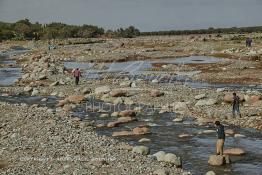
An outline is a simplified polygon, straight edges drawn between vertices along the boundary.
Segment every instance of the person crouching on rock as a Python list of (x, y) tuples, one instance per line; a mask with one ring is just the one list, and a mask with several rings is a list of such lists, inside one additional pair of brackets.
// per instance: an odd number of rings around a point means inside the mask
[(78, 67), (77, 69), (73, 70), (73, 75), (75, 78), (75, 84), (78, 85), (79, 84), (80, 76), (82, 77), (82, 75)]
[(217, 137), (216, 150), (217, 155), (223, 155), (223, 149), (225, 140), (225, 136), (224, 127), (219, 121), (215, 121), (215, 123), (217, 130), (216, 129), (217, 133)]
[(234, 119), (236, 112), (238, 116), (239, 114), (240, 119), (241, 118), (240, 107), (239, 108), (240, 103), (240, 99), (239, 96), (236, 95), (236, 93), (233, 93), (233, 105), (232, 114)]

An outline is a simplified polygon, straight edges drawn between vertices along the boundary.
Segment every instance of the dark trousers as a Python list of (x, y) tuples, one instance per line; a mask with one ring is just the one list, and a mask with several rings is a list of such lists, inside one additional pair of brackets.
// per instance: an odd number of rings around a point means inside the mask
[(236, 113), (238, 115), (241, 117), (239, 106), (240, 105), (233, 105), (233, 108), (232, 111), (234, 117)]
[(79, 83), (79, 76), (76, 76), (75, 79), (75, 84), (78, 85)]

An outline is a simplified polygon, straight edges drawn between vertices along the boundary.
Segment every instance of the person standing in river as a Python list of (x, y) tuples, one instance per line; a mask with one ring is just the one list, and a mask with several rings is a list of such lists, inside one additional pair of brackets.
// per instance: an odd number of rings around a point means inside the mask
[(216, 151), (217, 155), (223, 155), (223, 150), (224, 146), (225, 138), (224, 126), (218, 121), (215, 121), (216, 129), (217, 127), (216, 133), (217, 131), (217, 136)]
[(246, 47), (251, 47), (252, 45), (252, 38), (247, 38), (246, 41)]
[(237, 114), (237, 116), (238, 114), (241, 119), (240, 106), (239, 108), (240, 100), (239, 96), (236, 95), (236, 93), (233, 93), (233, 105), (232, 103), (233, 107), (232, 111), (233, 117), (234, 119), (236, 112)]
[(80, 76), (82, 77), (82, 75), (78, 67), (77, 69), (73, 70), (73, 73), (72, 71), (74, 78), (75, 76), (75, 84), (78, 85), (79, 84)]

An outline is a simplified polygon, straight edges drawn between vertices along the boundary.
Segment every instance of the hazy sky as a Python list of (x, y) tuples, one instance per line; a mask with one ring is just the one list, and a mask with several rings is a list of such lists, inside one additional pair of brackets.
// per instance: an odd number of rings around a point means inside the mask
[(222, 27), (245, 26), (262, 25), (262, 0), (0, 0), (0, 20), (2, 21), (13, 22), (19, 19), (28, 18), (33, 22), (38, 21), (42, 23), (57, 22), (63, 22), (71, 24), (91, 24), (112, 29), (134, 25), (142, 31), (147, 31), (179, 29), (190, 29), (214, 27)]

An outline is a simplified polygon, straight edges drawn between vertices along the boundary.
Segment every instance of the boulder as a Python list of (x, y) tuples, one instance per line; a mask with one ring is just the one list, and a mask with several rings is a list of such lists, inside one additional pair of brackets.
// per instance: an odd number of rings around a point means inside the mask
[(248, 103), (253, 104), (254, 104), (261, 100), (261, 96), (252, 96), (248, 98), (247, 101)]
[(117, 127), (120, 123), (117, 121), (112, 121), (114, 122), (109, 122), (107, 125), (108, 129), (109, 128)]
[(204, 134), (209, 134), (216, 133), (216, 131), (214, 130), (205, 130), (201, 132)]
[(68, 112), (73, 110), (73, 106), (66, 104), (68, 105), (64, 105), (63, 108), (64, 111)]
[(156, 157), (158, 161), (164, 161), (164, 158), (166, 154), (164, 151), (160, 151), (152, 155)]
[(150, 133), (150, 129), (146, 127), (137, 127), (133, 129), (133, 134), (136, 135), (144, 135)]
[(104, 94), (103, 96), (102, 94), (101, 100), (105, 102), (112, 103), (113, 100), (112, 97), (109, 96), (109, 94)]
[(23, 77), (21, 77), (23, 80), (26, 79), (30, 77), (30, 74), (28, 73), (25, 74), (21, 76)]
[(240, 156), (245, 154), (246, 153), (243, 149), (239, 148), (230, 148), (232, 149), (228, 149), (224, 150), (224, 154), (227, 155), (231, 155)]
[(67, 100), (60, 100), (57, 105), (58, 107), (62, 107), (70, 102)]
[[(231, 94), (226, 94), (224, 97), (224, 102), (228, 103), (232, 103), (233, 101), (233, 95)], [(239, 95), (240, 99), (240, 102), (244, 102), (245, 100), (244, 96), (243, 95)]]
[(151, 142), (151, 140), (146, 138), (143, 138), (138, 141), (140, 143), (147, 142)]
[(176, 156), (176, 155), (171, 153), (167, 153), (164, 157), (164, 162), (173, 164), (174, 165), (177, 167), (181, 167), (182, 166), (182, 162), (180, 157)]
[(113, 100), (113, 104), (118, 105), (119, 104), (123, 104), (124, 103), (124, 99), (120, 97), (117, 98)]
[(137, 86), (135, 82), (132, 82), (130, 85), (131, 88), (136, 88)]
[(123, 136), (129, 136), (133, 135), (133, 133), (129, 131), (119, 131), (117, 132), (113, 132), (112, 136), (114, 137)]
[(154, 170), (153, 175), (169, 175), (169, 171), (168, 171), (164, 169), (159, 169), (155, 171)]
[(213, 171), (209, 171), (204, 175), (215, 175), (217, 174)]
[(57, 96), (58, 94), (58, 92), (53, 92), (49, 95), (53, 96)]
[(216, 166), (220, 166), (225, 164), (225, 157), (224, 157), (220, 155), (211, 155), (209, 158), (208, 163), (211, 165)]
[(98, 117), (103, 118), (107, 118), (111, 116), (108, 114), (102, 114)]
[(31, 94), (31, 96), (36, 96), (40, 94), (38, 93), (40, 93), (38, 89), (34, 88)]
[(134, 101), (129, 98), (125, 98), (124, 100), (124, 104), (128, 105), (132, 105), (135, 104)]
[(99, 128), (105, 127), (105, 125), (103, 124), (97, 124), (96, 127)]
[(122, 97), (126, 96), (127, 92), (123, 90), (115, 89), (116, 90), (112, 90), (110, 93), (111, 97)]
[(152, 92), (151, 90), (150, 96), (153, 97), (159, 97), (164, 95), (164, 92), (162, 92), (157, 90), (153, 90)]
[(219, 88), (215, 91), (220, 92), (222, 92), (226, 90), (225, 88)]
[(41, 75), (36, 79), (40, 80), (44, 80), (47, 79), (47, 76), (45, 75)]
[(87, 94), (91, 93), (91, 89), (89, 88), (85, 88), (81, 90), (82, 95), (83, 94)]
[(211, 106), (216, 104), (217, 102), (217, 100), (213, 99), (209, 99), (207, 100), (200, 100), (194, 105), (197, 106)]
[(129, 117), (121, 117), (116, 120), (120, 123), (126, 123), (131, 122), (137, 120), (135, 118)]
[(59, 97), (63, 97), (61, 98), (65, 97), (65, 94), (63, 92), (59, 92), (57, 95)]
[(148, 155), (150, 153), (150, 149), (148, 147), (144, 146), (136, 146), (134, 147), (133, 147), (132, 151), (133, 153), (137, 153), (143, 155)]
[(24, 92), (30, 92), (34, 89), (32, 87), (28, 86), (27, 85), (24, 89)]
[(156, 84), (160, 82), (156, 79), (155, 79), (151, 81), (153, 82), (151, 83), (156, 83)]
[(44, 98), (40, 100), (42, 101), (40, 102), (45, 102), (49, 99), (46, 98)]
[(176, 118), (172, 121), (175, 122), (183, 122), (183, 118)]
[(239, 134), (235, 134), (234, 137), (237, 138), (243, 138), (247, 136), (240, 134)]
[(118, 117), (119, 116), (119, 112), (114, 112), (110, 115), (113, 117)]
[(61, 85), (65, 85), (66, 83), (62, 80), (60, 80), (59, 83)]
[(206, 97), (206, 94), (201, 94), (194, 97), (197, 101), (198, 100), (202, 99)]
[(130, 86), (132, 82), (130, 81), (125, 81), (120, 83), (120, 87), (130, 87)]
[(110, 92), (110, 87), (108, 86), (101, 86), (103, 87), (98, 87), (95, 89), (95, 93), (98, 94), (106, 94)]
[(184, 102), (177, 102), (173, 104), (174, 106), (175, 111), (179, 113), (183, 113), (187, 111), (188, 111), (188, 107), (186, 103)]
[(175, 165), (176, 167), (180, 167), (182, 166), (182, 162), (180, 157), (176, 156), (175, 154), (169, 153), (166, 154), (164, 151), (160, 151), (152, 155), (156, 157), (158, 161), (169, 163)]
[(120, 117), (120, 119), (119, 117), (117, 121), (109, 122), (107, 125), (107, 127), (111, 128), (114, 127), (118, 126), (120, 124), (131, 122), (137, 120), (135, 118), (129, 117)]
[(50, 87), (51, 87), (59, 85), (59, 83), (60, 82), (56, 81), (52, 83), (51, 82)]
[(133, 110), (124, 110), (126, 111), (121, 111), (119, 114), (119, 116), (126, 117), (132, 117), (136, 116), (136, 112)]
[(192, 137), (194, 135), (188, 134), (181, 134), (177, 137), (181, 138), (185, 138)]

